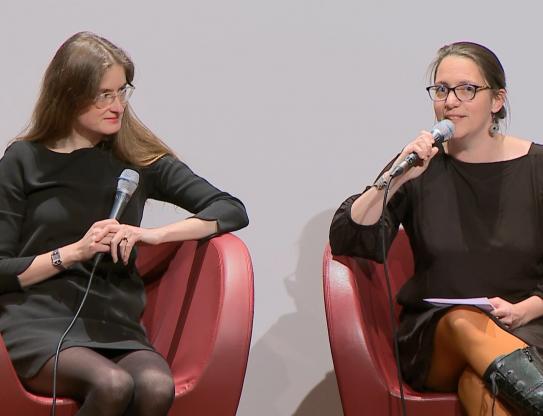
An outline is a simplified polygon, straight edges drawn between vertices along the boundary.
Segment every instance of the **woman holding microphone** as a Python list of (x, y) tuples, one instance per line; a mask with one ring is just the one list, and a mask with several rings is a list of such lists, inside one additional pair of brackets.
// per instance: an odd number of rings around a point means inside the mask
[[(401, 223), (409, 237), (415, 260), (415, 272), (398, 293), (397, 301), (403, 306), (397, 335), (403, 378), (417, 390), (456, 391), (468, 415), (499, 414), (543, 414), (543, 363), (537, 349), (543, 346), (543, 147), (530, 141), (500, 132), (500, 123), (507, 115), (507, 96), (505, 74), (499, 59), (486, 47), (472, 42), (458, 42), (440, 48), (431, 68), (431, 85), (427, 88), (437, 120), (449, 119), (455, 126), (452, 140), (436, 147), (431, 132), (422, 131), (381, 174), (382, 179), (361, 194), (353, 195), (341, 204), (333, 219), (330, 232), (330, 242), (333, 254), (356, 256), (382, 262), (380, 216), (384, 218), (386, 247), (390, 246)], [(491, 312), (468, 306), (434, 306), (422, 300), (426, 298), (466, 298), (487, 296), (495, 309)], [(390, 180), (390, 172), (413, 151), (421, 162), (391, 181), (386, 209), (382, 212), (384, 185)]]

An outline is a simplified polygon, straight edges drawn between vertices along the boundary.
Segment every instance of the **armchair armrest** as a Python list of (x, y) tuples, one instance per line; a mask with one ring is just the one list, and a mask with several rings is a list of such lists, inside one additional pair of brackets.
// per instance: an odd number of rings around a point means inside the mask
[(240, 239), (231, 234), (225, 234), (203, 242), (189, 241), (161, 249), (154, 247), (142, 247), (137, 267), (146, 283), (147, 305), (142, 320), (148, 331), (149, 338), (155, 347), (167, 360), (172, 370), (176, 387), (176, 398), (170, 414), (194, 414), (235, 415), (241, 393), (246, 368), (252, 328), (253, 310), (253, 274), (251, 260), (247, 249)]

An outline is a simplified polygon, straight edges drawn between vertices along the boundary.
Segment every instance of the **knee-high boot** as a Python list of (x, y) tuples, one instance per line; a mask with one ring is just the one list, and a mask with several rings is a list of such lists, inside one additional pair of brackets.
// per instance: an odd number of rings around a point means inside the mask
[(499, 357), (491, 363), (485, 372), (483, 378), (488, 388), (504, 402), (523, 415), (543, 415), (543, 360), (537, 351), (535, 347), (530, 346), (525, 348), (516, 350), (509, 354)]

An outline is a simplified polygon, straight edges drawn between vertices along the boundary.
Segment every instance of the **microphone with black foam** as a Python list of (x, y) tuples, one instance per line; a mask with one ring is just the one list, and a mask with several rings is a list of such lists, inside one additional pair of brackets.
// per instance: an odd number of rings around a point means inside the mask
[[(453, 136), (455, 128), (453, 122), (447, 119), (443, 119), (434, 125), (431, 131), (432, 136), (434, 140), (434, 146), (447, 141)], [(390, 179), (394, 178), (401, 175), (415, 165), (421, 160), (416, 152), (411, 152), (404, 160), (394, 167), (390, 173)]]
[[(139, 183), (139, 173), (131, 169), (124, 169), (118, 180), (114, 203), (108, 218), (117, 220), (120, 218), (130, 199), (137, 188)], [(95, 266), (100, 262), (103, 257), (104, 253), (99, 253), (95, 256), (94, 265)]]

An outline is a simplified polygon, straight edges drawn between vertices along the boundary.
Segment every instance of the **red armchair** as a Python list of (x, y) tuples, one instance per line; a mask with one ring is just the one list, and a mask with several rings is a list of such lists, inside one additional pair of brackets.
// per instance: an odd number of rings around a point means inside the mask
[[(401, 408), (397, 369), (394, 357), (386, 285), (383, 266), (372, 261), (366, 261), (345, 256), (332, 256), (328, 245), (324, 251), (323, 268), (323, 277), (325, 305), (330, 345), (343, 408), (345, 416), (373, 415), (384, 416), (401, 415)], [(419, 416), (451, 416), (464, 414), (455, 394), (421, 393), (413, 390), (407, 385), (403, 384), (407, 414)], [(413, 261), (408, 239), (404, 231), (400, 230), (389, 252), (388, 259), (393, 296), (413, 272)], [(400, 309), (396, 303), (396, 319)]]
[[(149, 338), (157, 350), (162, 353), (171, 366), (175, 382), (175, 399), (170, 415), (219, 416), (234, 416), (238, 406), (245, 374), (252, 330), (253, 310), (253, 276), (251, 260), (247, 248), (240, 239), (231, 234), (226, 234), (200, 244), (194, 241), (140, 247), (137, 266), (144, 280), (147, 294), (147, 304), (142, 321), (147, 329)], [(37, 396), (26, 391), (17, 378), (4, 344), (0, 337), (0, 413), (5, 416), (18, 415), (49, 416), (52, 398)], [(71, 416), (79, 409), (75, 401), (61, 398), (57, 400), (57, 416)]]

